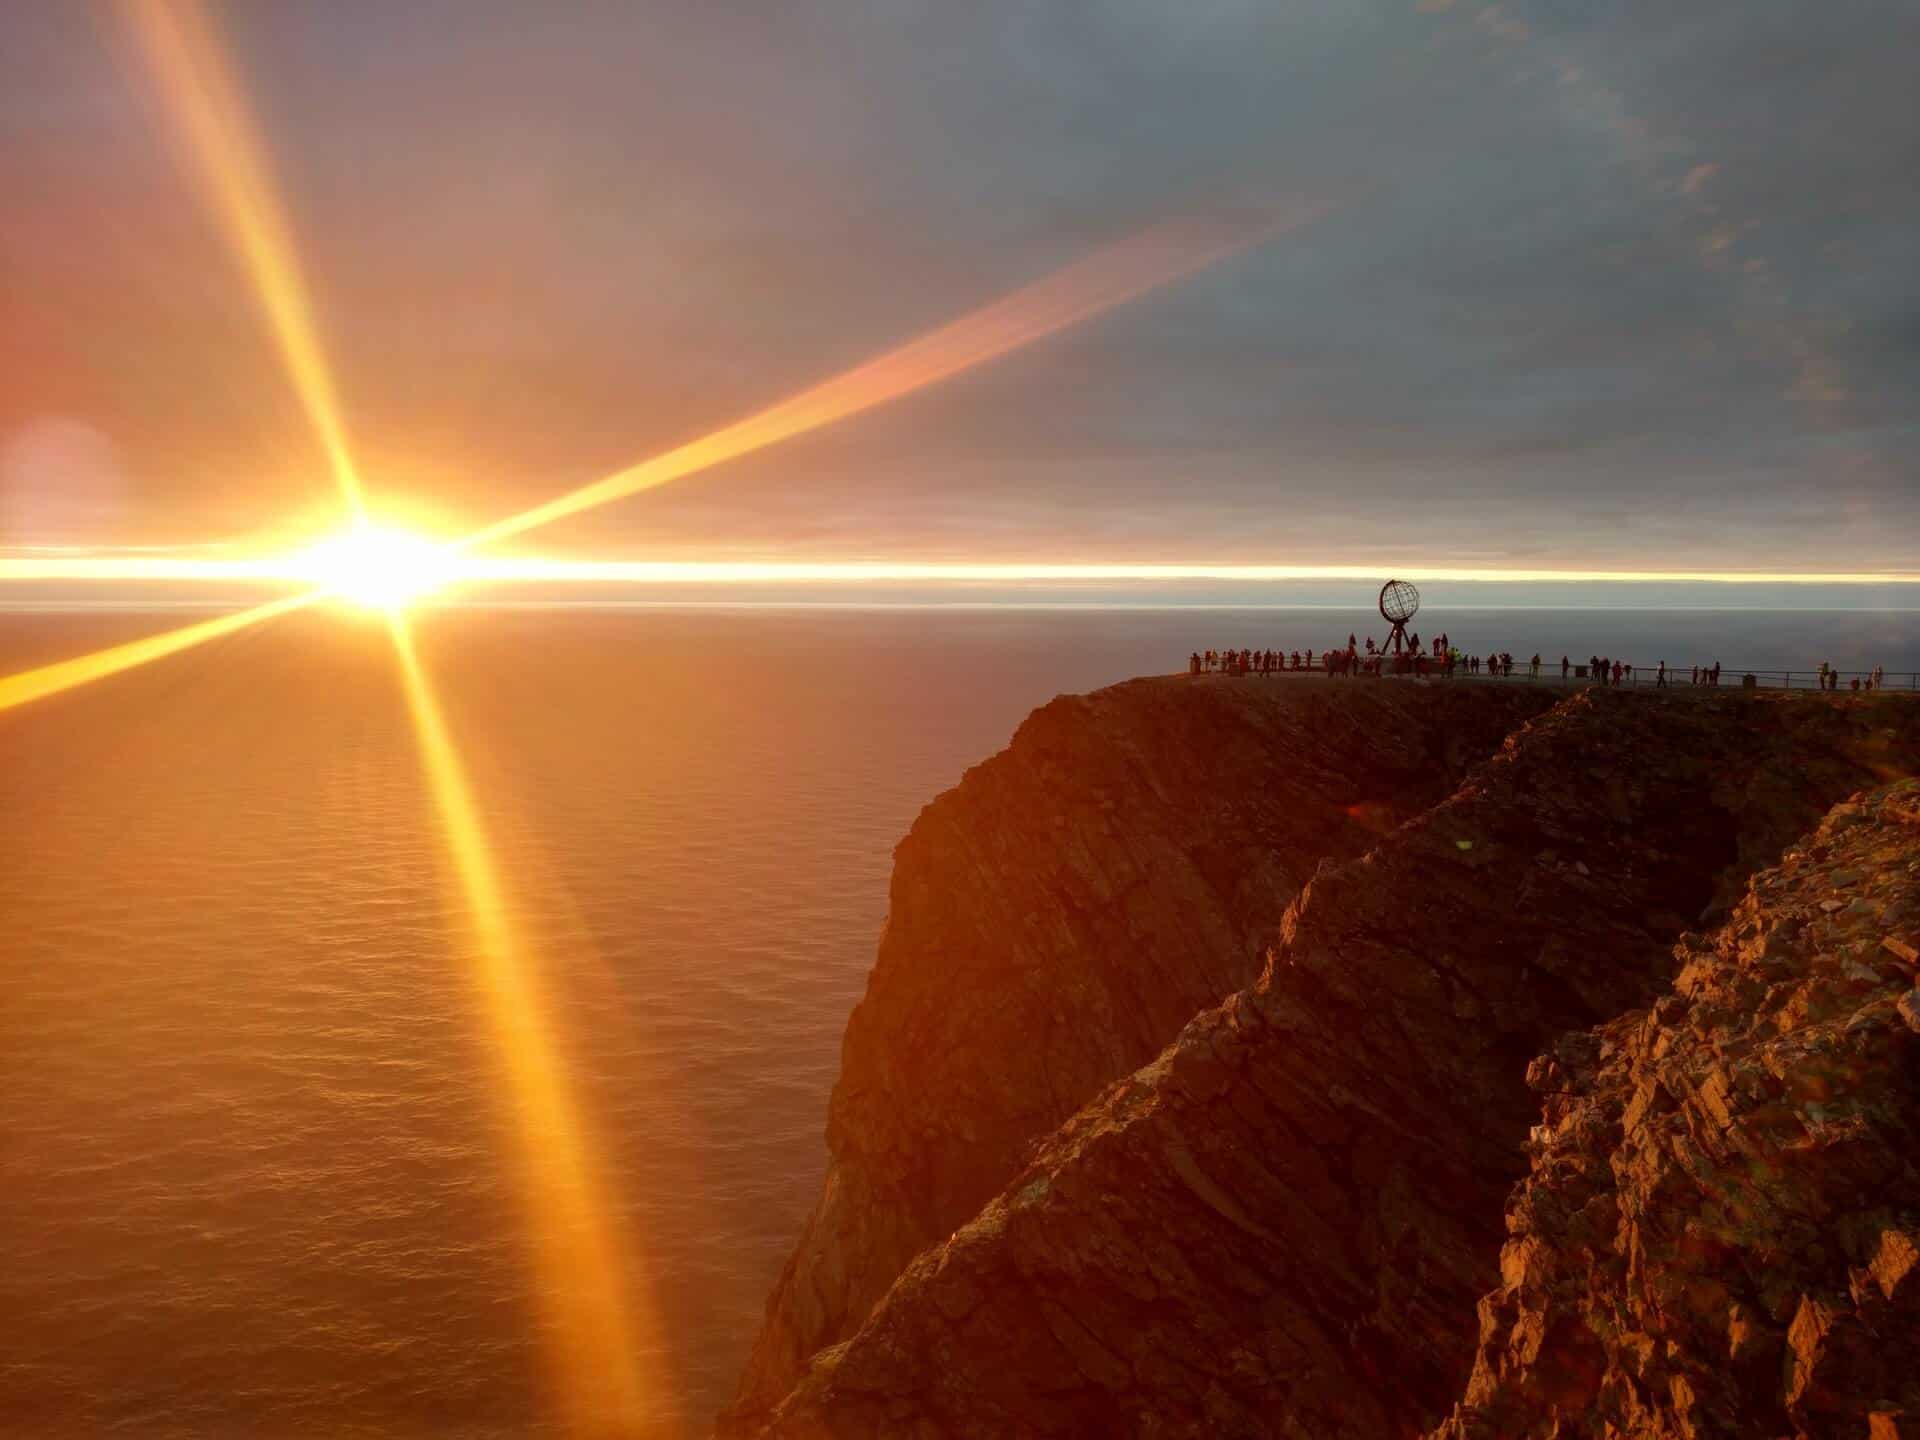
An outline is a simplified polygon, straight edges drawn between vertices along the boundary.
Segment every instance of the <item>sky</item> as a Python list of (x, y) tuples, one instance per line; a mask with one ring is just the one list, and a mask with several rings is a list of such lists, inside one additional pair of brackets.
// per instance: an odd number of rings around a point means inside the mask
[[(513, 540), (519, 552), (614, 559), (1182, 562), (1636, 570), (1909, 571), (1920, 508), (1920, 111), (1911, 98), (1920, 9), (1897, 3), (1369, 3), (514, 3), (491, 0), (283, 0), (210, 10), (264, 143), (369, 502), (428, 528), (459, 535), (735, 421), (1155, 225), (1198, 221), (1272, 232), (1180, 279), (909, 395)], [(337, 525), (340, 497), (248, 284), (115, 6), (28, 0), (0, 12), (0, 555), (155, 546), (153, 553), (225, 553)]]

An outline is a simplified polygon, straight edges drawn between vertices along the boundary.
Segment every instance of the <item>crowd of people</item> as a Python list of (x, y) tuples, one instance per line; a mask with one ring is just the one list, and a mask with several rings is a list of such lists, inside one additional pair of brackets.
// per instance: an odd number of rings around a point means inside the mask
[[(1510, 652), (1463, 655), (1444, 633), (1423, 646), (1416, 632), (1405, 647), (1392, 649), (1350, 633), (1345, 644), (1320, 651), (1230, 648), (1198, 650), (1188, 656), (1191, 675), (1217, 673), (1236, 676), (1318, 671), (1329, 675), (1410, 674), (1449, 677), (1459, 674), (1505, 678), (1514, 676), (1517, 663), (1528, 678), (1540, 679), (1545, 663), (1539, 653), (1519, 663)], [(1684, 673), (1660, 660), (1650, 675), (1643, 666), (1637, 680), (1633, 663), (1593, 654), (1582, 664), (1563, 654), (1558, 664), (1561, 683), (1589, 682), (1609, 687), (1651, 684), (1656, 688), (1679, 686), (1714, 688), (1721, 685), (1722, 664), (1693, 665)], [(1885, 688), (1884, 668), (1879, 667), (1848, 677), (1846, 686), (1857, 693)], [(1842, 674), (1829, 663), (1822, 661), (1816, 673), (1819, 690), (1836, 691), (1842, 688)]]
[[(1207, 649), (1189, 654), (1190, 674), (1220, 673), (1234, 675), (1319, 671), (1332, 675), (1403, 673), (1452, 675), (1458, 673), (1512, 676), (1516, 662), (1510, 652), (1466, 655), (1451, 645), (1450, 637), (1443, 633), (1423, 647), (1417, 632), (1409, 636), (1406, 648), (1390, 650), (1367, 636), (1363, 644), (1358, 635), (1350, 634), (1345, 645), (1319, 652), (1296, 650)], [(1526, 665), (1529, 675), (1539, 677), (1543, 659), (1536, 653)]]
[[(1373, 638), (1350, 634), (1345, 644), (1321, 651), (1229, 648), (1194, 651), (1189, 658), (1190, 674), (1216, 673), (1239, 676), (1299, 672), (1321, 672), (1329, 675), (1400, 674), (1512, 677), (1519, 662), (1529, 678), (1539, 679), (1544, 663), (1540, 653), (1521, 663), (1508, 651), (1464, 655), (1444, 633), (1423, 645), (1415, 632), (1403, 648), (1377, 645)], [(1637, 682), (1633, 664), (1608, 656), (1592, 655), (1582, 664), (1563, 654), (1558, 665), (1562, 683), (1586, 681), (1610, 687), (1649, 683), (1644, 666)], [(1651, 682), (1657, 689), (1672, 686), (1717, 687), (1721, 684), (1722, 664), (1691, 665), (1684, 679), (1662, 659), (1652, 673)], [(1850, 689), (1869, 692), (1884, 685), (1884, 669), (1879, 667), (1850, 679)], [(1829, 663), (1822, 662), (1817, 673), (1819, 689), (1839, 690), (1842, 677)]]
[[(1864, 675), (1857, 674), (1850, 677), (1850, 689), (1855, 692), (1870, 691), (1885, 687), (1884, 667), (1876, 666)], [(1822, 661), (1818, 669), (1819, 689), (1837, 692), (1840, 688), (1840, 673), (1828, 662)]]

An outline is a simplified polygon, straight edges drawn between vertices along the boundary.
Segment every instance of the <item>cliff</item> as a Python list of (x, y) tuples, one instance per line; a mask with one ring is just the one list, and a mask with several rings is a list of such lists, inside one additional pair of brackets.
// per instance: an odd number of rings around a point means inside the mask
[(1048, 704), (1025, 721), (1010, 745), (926, 808), (896, 852), (888, 920), (865, 996), (849, 1022), (826, 1130), (831, 1159), (822, 1193), (773, 1295), (731, 1418), (742, 1429), (789, 1391), (814, 1352), (849, 1337), (915, 1254), (969, 1220), (1027, 1161), (1031, 1147), (1109, 1083), (1151, 1059), (1193, 1015), (1253, 980), (1286, 905), (1322, 859), (1358, 855), (1394, 825), (1443, 798), (1509, 732), (1558, 698), (1532, 687), (1373, 685), (1219, 678), (1140, 681)]
[[(883, 957), (849, 1034), (830, 1130), (835, 1173), (775, 1298), (736, 1427), (779, 1435), (1413, 1435), (1435, 1425), (1466, 1395), (1456, 1426), (1501, 1424), (1499, 1386), (1529, 1383), (1495, 1316), (1476, 1356), (1475, 1300), (1501, 1279), (1502, 1203), (1527, 1175), (1539, 1052), (1660, 999), (1673, 975), (1672, 945), (1689, 925), (1720, 919), (1749, 876), (1847, 793), (1917, 767), (1920, 708), (1899, 701), (1583, 693), (1554, 706), (1545, 692), (1391, 682), (1264, 693), (1249, 682), (1140, 684), (1042, 710), (1003, 755), (930, 810), (901, 849)], [(765, 1420), (766, 1393), (814, 1334), (834, 1337)], [(1178, 1007), (1206, 1008), (1150, 1064), (1097, 1092), (1179, 1027)], [(1563, 1289), (1487, 1305), (1572, 1305)], [(1275, 917), (1273, 952), (1248, 984), (1254, 957)]]
[(1754, 881), (1733, 920), (1710, 936), (1686, 936), (1677, 948), (1678, 979), (1654, 1007), (1563, 1039), (1528, 1072), (1546, 1107), (1531, 1144), (1532, 1174), (1509, 1202), (1500, 1287), (1480, 1302), (1478, 1350), (1464, 1405), (1432, 1440), (1632, 1435), (1652, 1440), (1757, 1435), (1892, 1437), (1920, 1435), (1920, 997), (1910, 936), (1920, 929), (1920, 785), (1909, 782), (1837, 807), (1807, 843)]

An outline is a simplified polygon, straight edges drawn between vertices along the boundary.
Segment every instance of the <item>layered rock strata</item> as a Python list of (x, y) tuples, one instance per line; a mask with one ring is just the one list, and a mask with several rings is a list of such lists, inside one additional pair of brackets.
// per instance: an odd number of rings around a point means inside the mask
[(1145, 680), (1050, 703), (1026, 720), (1008, 747), (925, 809), (896, 853), (888, 922), (865, 996), (849, 1023), (826, 1132), (832, 1161), (821, 1195), (774, 1293), (732, 1416), (742, 1430), (788, 1391), (816, 1350), (849, 1337), (914, 1255), (967, 1221), (1026, 1163), (1032, 1146), (1108, 1084), (1152, 1058), (1193, 1015), (1253, 980), (1288, 902), (1322, 859), (1356, 856), (1400, 821), (1444, 798), (1507, 734), (1559, 698), (1538, 687), (1367, 685), (1297, 679)]
[[(1525, 1080), (1530, 1057), (1559, 1038), (1653, 1001), (1670, 980), (1672, 939), (1737, 894), (1743, 877), (1853, 788), (1915, 767), (1920, 709), (1890, 704), (1584, 693), (1524, 727), (1453, 794), (1358, 858), (1324, 866), (1286, 912), (1277, 948), (1257, 982), (1192, 1022), (1160, 1057), (1073, 1116), (977, 1215), (915, 1259), (849, 1341), (821, 1352), (765, 1429), (773, 1435), (1275, 1435), (1325, 1438), (1416, 1434), (1448, 1414), (1474, 1367), (1473, 1303), (1498, 1273), (1503, 1199), (1527, 1171), (1526, 1136), (1539, 1111)], [(983, 1068), (1025, 1050), (1017, 1035), (990, 1025)], [(1037, 848), (1023, 862), (1037, 876), (1062, 863)], [(943, 1128), (964, 1129), (969, 1111), (959, 1103)]]
[(1687, 936), (1673, 989), (1652, 1007), (1563, 1039), (1528, 1071), (1544, 1102), (1543, 1122), (1533, 1135), (1531, 1175), (1509, 1203), (1500, 1287), (1480, 1302), (1478, 1350), (1464, 1405), (1432, 1440), (1766, 1437), (1891, 1437), (1920, 1435), (1920, 948), (1920, 785), (1909, 782), (1836, 807), (1813, 837), (1755, 880), (1731, 922), (1709, 937)]

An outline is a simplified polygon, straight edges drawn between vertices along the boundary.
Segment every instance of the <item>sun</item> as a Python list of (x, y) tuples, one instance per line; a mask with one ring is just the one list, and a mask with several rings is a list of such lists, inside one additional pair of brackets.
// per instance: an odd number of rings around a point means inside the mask
[(395, 612), (455, 579), (454, 555), (449, 548), (412, 532), (363, 525), (305, 551), (298, 568), (303, 576), (348, 601), (373, 609)]

